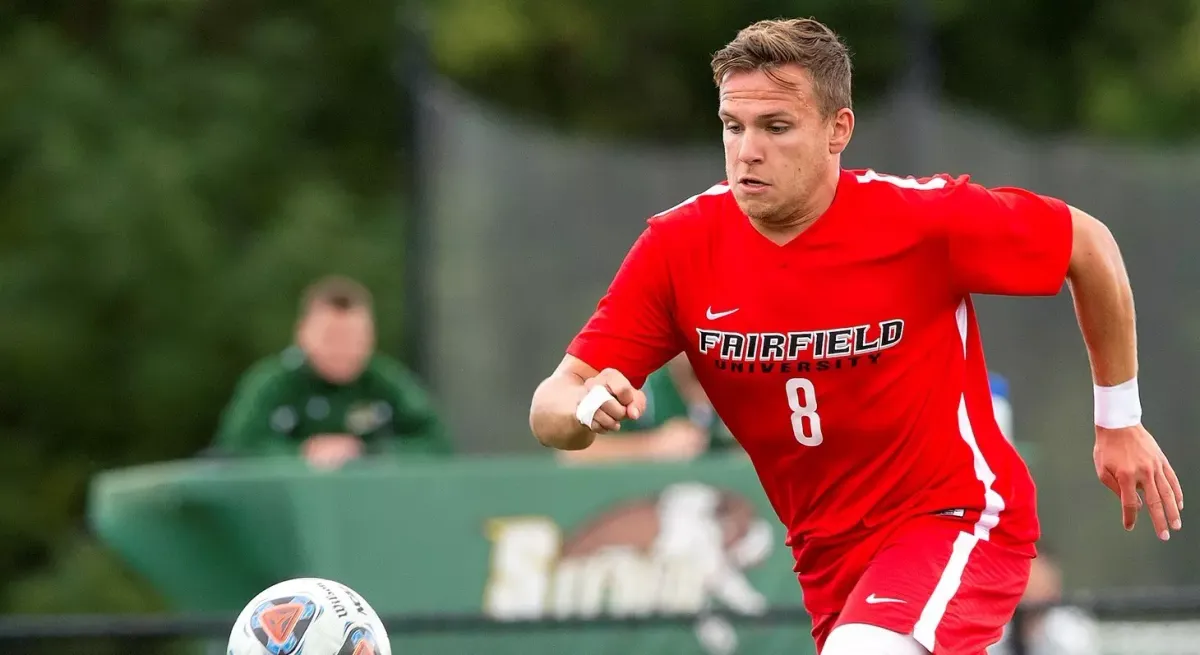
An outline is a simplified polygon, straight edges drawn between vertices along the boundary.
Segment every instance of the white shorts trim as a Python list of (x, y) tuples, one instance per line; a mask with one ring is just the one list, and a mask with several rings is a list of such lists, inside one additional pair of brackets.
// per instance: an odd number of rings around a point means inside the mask
[(961, 585), (963, 575), (972, 552), (981, 539), (972, 534), (962, 531), (955, 540), (950, 558), (914, 627), (913, 635), (918, 642), (930, 651), (934, 649), (936, 631), (952, 599)]

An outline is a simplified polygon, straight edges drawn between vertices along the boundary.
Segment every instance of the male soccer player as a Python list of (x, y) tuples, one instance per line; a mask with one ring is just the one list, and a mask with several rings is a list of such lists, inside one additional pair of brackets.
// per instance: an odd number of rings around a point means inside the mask
[(762, 21), (743, 30), (711, 60), (723, 129), (727, 180), (652, 218), (560, 366), (533, 394), (530, 428), (543, 445), (578, 450), (644, 412), (644, 377), (683, 350), (715, 408), (752, 459), (767, 495), (786, 530), (821, 655), (979, 655), (999, 638), (1024, 590), (1039, 533), (1033, 479), (993, 417), (985, 365), (971, 294), (1054, 295), (1068, 282), (1092, 365), (1095, 399), (1095, 468), (1102, 482), (1120, 497), (1125, 529), (1132, 529), (1143, 495), (1151, 521), (1162, 540), (1181, 526), (1182, 488), (1153, 437), (1141, 426), (1133, 299), (1121, 257), (1109, 230), (1089, 215), (1058, 200), (1019, 189), (980, 187), (964, 177), (905, 178), (842, 169), (840, 156), (853, 134), (850, 61), (845, 47), (829, 28), (813, 20)]

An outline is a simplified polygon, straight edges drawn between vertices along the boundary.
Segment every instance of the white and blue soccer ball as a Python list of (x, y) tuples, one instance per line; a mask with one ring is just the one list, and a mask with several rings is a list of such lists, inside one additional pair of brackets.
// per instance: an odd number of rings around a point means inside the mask
[(361, 596), (345, 585), (334, 581), (316, 578), (301, 578), (281, 582), (263, 591), (248, 603), (239, 616), (231, 632), (226, 655), (392, 655), (386, 630), (377, 614)]

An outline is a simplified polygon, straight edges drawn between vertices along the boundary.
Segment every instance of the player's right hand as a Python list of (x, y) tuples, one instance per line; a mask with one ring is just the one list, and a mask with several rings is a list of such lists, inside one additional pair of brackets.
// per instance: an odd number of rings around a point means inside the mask
[(589, 427), (594, 432), (601, 434), (619, 430), (621, 421), (627, 419), (637, 420), (644, 413), (646, 406), (646, 395), (640, 390), (635, 388), (622, 373), (610, 368), (601, 371), (595, 376), (585, 381), (584, 388), (585, 395), (597, 386), (604, 386), (615, 400), (606, 401), (595, 412)]

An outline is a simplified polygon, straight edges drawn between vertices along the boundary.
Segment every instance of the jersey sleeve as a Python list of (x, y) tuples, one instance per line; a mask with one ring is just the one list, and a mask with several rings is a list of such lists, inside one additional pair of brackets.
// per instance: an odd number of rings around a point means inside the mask
[(1072, 248), (1072, 219), (1068, 206), (1060, 200), (1017, 188), (987, 188), (970, 182), (964, 177), (951, 183), (946, 193), (938, 199), (935, 211), (937, 226), (946, 242), (951, 281), (958, 292), (1018, 296), (1056, 295), (1065, 281)]
[(613, 368), (625, 375), (636, 388), (642, 387), (647, 377), (683, 349), (673, 322), (673, 298), (665, 245), (652, 221), (631, 248), (594, 313), (568, 347), (567, 352), (598, 370)]

